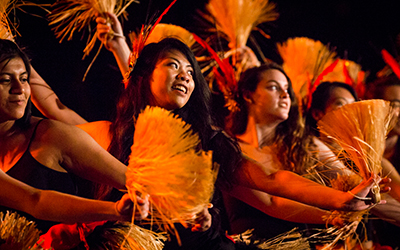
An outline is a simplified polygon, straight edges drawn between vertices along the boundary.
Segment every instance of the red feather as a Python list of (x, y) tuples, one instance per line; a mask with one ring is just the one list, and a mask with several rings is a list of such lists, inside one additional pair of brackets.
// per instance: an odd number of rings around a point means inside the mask
[[(150, 23), (142, 26), (139, 36), (133, 41), (132, 48), (132, 52), (130, 56), (129, 63), (130, 72), (132, 71), (135, 63), (140, 54), (144, 47), (148, 38), (154, 29), (157, 24), (159, 24), (163, 17), (170, 9), (176, 2), (178, 0), (173, 0), (170, 4), (162, 13), (152, 25), (151, 23), (152, 21), (148, 22)], [(128, 81), (126, 76), (126, 78), (124, 81), (125, 87), (126, 89)]]
[(345, 77), (345, 83), (352, 86), (353, 87), (355, 87), (355, 83), (351, 77), (347, 68), (346, 65), (345, 61), (344, 60), (343, 67), (343, 73)]
[(384, 49), (382, 49), (381, 53), (384, 61), (388, 64), (399, 79), (400, 79), (400, 66), (399, 64), (392, 55), (388, 54), (390, 53)]
[(335, 68), (339, 61), (339, 59), (336, 59), (334, 62), (327, 67), (319, 74), (314, 82), (314, 83), (309, 85), (309, 91), (307, 103), (307, 109), (309, 109), (311, 105), (312, 98), (312, 94), (320, 83), (324, 76), (333, 71), (334, 67)]
[(218, 86), (221, 91), (226, 97), (231, 95), (231, 94), (236, 92), (237, 84), (235, 77), (235, 74), (232, 66), (230, 65), (229, 60), (223, 59), (225, 60), (221, 60), (217, 53), (201, 38), (195, 34), (193, 32), (193, 36), (196, 41), (211, 54), (212, 58), (217, 62), (222, 73), (222, 75), (215, 67), (213, 70), (214, 75), (215, 75)]

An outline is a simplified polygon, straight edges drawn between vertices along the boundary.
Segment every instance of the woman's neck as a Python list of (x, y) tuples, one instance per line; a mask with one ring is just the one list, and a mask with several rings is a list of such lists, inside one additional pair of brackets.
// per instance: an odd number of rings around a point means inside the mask
[(0, 123), (0, 138), (4, 138), (9, 136), (13, 134), (15, 131), (15, 121), (13, 120), (9, 120), (11, 121), (8, 121)]
[(269, 146), (273, 144), (277, 125), (280, 124), (265, 124), (257, 123), (254, 118), (255, 117), (250, 116), (248, 120), (247, 126), (245, 132), (242, 134), (237, 136), (238, 139), (242, 140), (242, 141), (254, 146), (254, 147), (261, 148), (265, 146)]

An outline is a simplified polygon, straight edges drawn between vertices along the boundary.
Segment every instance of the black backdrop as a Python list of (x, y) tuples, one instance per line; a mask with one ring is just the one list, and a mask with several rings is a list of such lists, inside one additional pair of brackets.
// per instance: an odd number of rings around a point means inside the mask
[[(274, 43), (285, 41), (288, 37), (303, 36), (315, 39), (335, 47), (339, 56), (348, 58), (362, 65), (364, 70), (370, 70), (372, 75), (385, 65), (379, 55), (379, 49), (386, 48), (391, 54), (396, 55), (396, 37), (400, 30), (400, 17), (398, 13), (400, 9), (397, 5), (398, 0), (382, 0), (378, 1), (360, 0), (348, 1), (344, 0), (328, 1), (315, 0), (303, 1), (275, 0), (280, 16), (277, 21), (261, 25), (271, 36), (270, 41), (257, 36), (258, 41), (267, 57), (279, 62), (280, 59), (276, 52)], [(89, 72), (86, 81), (82, 82), (83, 76), (95, 53), (95, 49), (84, 61), (82, 58), (87, 36), (86, 32), (76, 33), (72, 41), (58, 42), (45, 19), (17, 10), (15, 22), (18, 23), (18, 30), (22, 36), (17, 38), (17, 42), (24, 47), (32, 60), (32, 64), (39, 73), (57, 93), (63, 103), (90, 121), (109, 118), (114, 106), (117, 93), (116, 86), (122, 79), (115, 61), (111, 53), (104, 48)], [(180, 25), (192, 31), (199, 30), (193, 18), (195, 10), (204, 8), (207, 0), (178, 0), (162, 21)], [(124, 22), (124, 28), (126, 33), (139, 28), (145, 17), (146, 11), (153, 12), (157, 9), (163, 10), (170, 2), (169, 0), (141, 0), (140, 4), (133, 3), (128, 9), (129, 15), (129, 20)], [(25, 7), (24, 10), (44, 16), (45, 12), (37, 8)], [(50, 0), (40, 0), (48, 3), (55, 2)]]

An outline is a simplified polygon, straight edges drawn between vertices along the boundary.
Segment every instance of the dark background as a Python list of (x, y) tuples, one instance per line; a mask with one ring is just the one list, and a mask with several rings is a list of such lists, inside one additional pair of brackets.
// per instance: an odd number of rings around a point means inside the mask
[[(329, 1), (316, 0), (302, 1), (276, 0), (277, 10), (280, 16), (277, 21), (261, 25), (263, 30), (272, 36), (270, 40), (254, 34), (263, 51), (268, 58), (280, 62), (275, 46), (275, 42), (282, 42), (290, 37), (303, 36), (318, 40), (335, 48), (340, 57), (352, 60), (362, 65), (363, 70), (370, 71), (372, 76), (385, 65), (380, 56), (379, 51), (383, 48), (387, 49), (392, 55), (397, 56), (396, 37), (400, 32), (400, 9), (397, 5), (398, 0), (378, 1), (345, 0)], [(55, 91), (63, 103), (78, 113), (89, 121), (108, 119), (113, 111), (117, 94), (117, 85), (122, 79), (115, 60), (110, 52), (104, 49), (100, 53), (89, 72), (85, 82), (81, 82), (85, 72), (97, 51), (97, 46), (88, 57), (82, 60), (83, 52), (88, 34), (87, 30), (75, 33), (74, 40), (59, 43), (44, 17), (38, 17), (26, 12), (44, 16), (46, 13), (38, 8), (24, 7), (24, 12), (16, 9), (14, 22), (18, 24), (18, 30), (21, 36), (16, 39), (19, 44), (25, 48), (32, 61), (33, 66)], [(191, 31), (200, 32), (201, 28), (197, 25), (194, 19), (196, 9), (203, 9), (207, 1), (203, 0), (178, 0), (165, 17), (162, 22), (177, 24)], [(127, 10), (129, 14), (128, 21), (123, 22), (125, 33), (138, 29), (145, 20), (146, 13), (153, 13), (157, 10), (164, 10), (170, 0), (141, 0), (140, 4), (133, 3)], [(41, 3), (50, 3), (55, 2), (42, 0)]]

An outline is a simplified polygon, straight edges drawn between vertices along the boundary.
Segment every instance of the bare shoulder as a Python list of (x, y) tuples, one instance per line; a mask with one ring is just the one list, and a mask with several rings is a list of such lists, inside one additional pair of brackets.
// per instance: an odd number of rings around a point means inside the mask
[(42, 141), (57, 144), (61, 143), (66, 142), (71, 139), (78, 137), (84, 132), (80, 129), (73, 125), (70, 125), (59, 121), (48, 119), (43, 119), (38, 126), (36, 134), (36, 137)]

